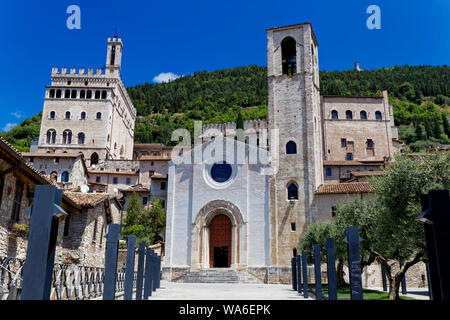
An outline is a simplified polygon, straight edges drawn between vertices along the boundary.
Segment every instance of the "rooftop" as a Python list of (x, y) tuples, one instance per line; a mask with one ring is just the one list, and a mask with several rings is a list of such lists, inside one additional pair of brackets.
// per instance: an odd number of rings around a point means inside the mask
[(366, 193), (373, 192), (373, 189), (368, 182), (356, 182), (352, 183), (345, 183), (325, 184), (321, 185), (316, 192), (316, 194), (337, 194), (360, 193)]

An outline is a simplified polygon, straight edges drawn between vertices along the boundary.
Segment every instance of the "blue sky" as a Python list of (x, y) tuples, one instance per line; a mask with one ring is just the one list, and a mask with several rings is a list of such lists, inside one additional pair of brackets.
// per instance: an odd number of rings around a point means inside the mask
[[(221, 69), (253, 64), (266, 65), (266, 28), (311, 21), (319, 44), (319, 65), (321, 70), (344, 70), (352, 68), (354, 61), (359, 61), (362, 68), (370, 69), (400, 65), (450, 65), (450, 0), (444, 0), (375, 0), (331, 1), (327, 0), (255, 1), (187, 1), (119, 0), (99, 1), (70, 0), (46, 1), (2, 0), (0, 4), (0, 63), (2, 75), (0, 79), (0, 103), (2, 114), (0, 121), (0, 131), (38, 113), (42, 109), (45, 86), (50, 84), (51, 67), (104, 67), (106, 57), (106, 39), (114, 34), (114, 27), (123, 39), (124, 47), (122, 66), (122, 78), (127, 86), (150, 82), (161, 73), (190, 74), (196, 71)], [(70, 30), (66, 27), (67, 7), (74, 4), (81, 8), (81, 30)], [(366, 21), (370, 15), (365, 12), (369, 5), (378, 5), (381, 10), (381, 30), (369, 30), (366, 26)]]

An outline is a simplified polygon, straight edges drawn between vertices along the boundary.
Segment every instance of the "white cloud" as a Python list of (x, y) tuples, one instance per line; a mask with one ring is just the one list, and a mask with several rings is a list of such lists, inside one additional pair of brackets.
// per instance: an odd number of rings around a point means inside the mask
[(160, 83), (172, 81), (180, 77), (180, 75), (177, 75), (171, 72), (166, 72), (168, 73), (161, 73), (157, 76), (153, 78), (153, 81), (157, 83)]
[(7, 123), (2, 129), (3, 132), (5, 132), (9, 131), (16, 126), (17, 126), (17, 123)]
[(22, 115), (20, 111), (16, 111), (14, 112), (10, 112), (10, 116), (11, 115), (18, 119), (22, 118)]

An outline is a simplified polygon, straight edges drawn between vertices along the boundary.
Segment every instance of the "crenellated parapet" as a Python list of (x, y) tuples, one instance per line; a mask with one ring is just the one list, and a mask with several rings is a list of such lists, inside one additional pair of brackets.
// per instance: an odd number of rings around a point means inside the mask
[(91, 75), (100, 76), (107, 76), (105, 68), (88, 68), (86, 74), (86, 69), (84, 68), (77, 68), (79, 69), (73, 67), (69, 68), (63, 67), (59, 68), (57, 67), (53, 67), (52, 70), (52, 76), (66, 76), (64, 75), (71, 76), (93, 76)]

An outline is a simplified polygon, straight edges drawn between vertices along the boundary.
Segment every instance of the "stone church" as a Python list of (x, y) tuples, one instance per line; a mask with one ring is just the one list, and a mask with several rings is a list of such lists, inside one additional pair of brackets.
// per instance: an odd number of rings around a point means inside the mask
[[(39, 163), (39, 170), (52, 171), (68, 188), (87, 183), (91, 192), (118, 193), (123, 195), (125, 207), (130, 194), (137, 193), (145, 206), (154, 198), (162, 199), (167, 212), (166, 229), (161, 237), (165, 244), (163, 275), (164, 279), (175, 280), (200, 270), (227, 268), (248, 273), (262, 281), (272, 283), (289, 281), (290, 259), (297, 251), (299, 237), (313, 221), (333, 219), (337, 202), (353, 197), (371, 197), (371, 189), (366, 177), (383, 173), (381, 168), (388, 164), (397, 148), (397, 130), (394, 125), (393, 112), (385, 90), (380, 96), (320, 96), (318, 44), (310, 23), (267, 29), (268, 118), (245, 121), (242, 129), (235, 122), (204, 125), (193, 147), (171, 147), (154, 144), (133, 144), (136, 112), (120, 76), (123, 42), (119, 37), (108, 38), (106, 63), (104, 68), (95, 70), (53, 68), (51, 85), (46, 87), (40, 135), (37, 144), (26, 157), (31, 162)], [(76, 161), (85, 161), (85, 165), (76, 166)], [(54, 162), (60, 158), (76, 160)], [(54, 154), (54, 158), (42, 154)], [(82, 172), (75, 172), (78, 166)]]

